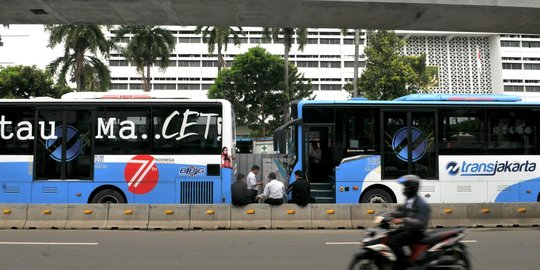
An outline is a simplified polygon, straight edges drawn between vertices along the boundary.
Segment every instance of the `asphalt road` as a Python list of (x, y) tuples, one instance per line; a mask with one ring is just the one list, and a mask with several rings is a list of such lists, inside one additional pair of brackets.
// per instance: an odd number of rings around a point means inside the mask
[[(320, 269), (346, 269), (346, 265), (358, 246), (349, 242), (355, 242), (365, 233), (361, 230), (272, 231), (50, 231), (24, 231), (10, 230), (0, 232), (0, 270), (25, 269), (52, 269), (59, 270), (90, 269), (94, 270), (105, 269), (209, 269), (232, 270), (249, 269), (253, 270)], [(509, 269), (518, 270), (540, 269), (540, 229), (510, 229), (500, 230), (478, 229), (469, 231), (468, 240), (473, 242), (467, 243), (471, 253), (474, 269), (479, 270)]]

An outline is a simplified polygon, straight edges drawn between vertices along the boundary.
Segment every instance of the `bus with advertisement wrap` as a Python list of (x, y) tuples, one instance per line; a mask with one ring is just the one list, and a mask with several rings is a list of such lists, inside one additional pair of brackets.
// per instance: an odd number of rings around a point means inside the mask
[(417, 174), (423, 179), (420, 193), (428, 202), (456, 203), (479, 202), (540, 202), (540, 103), (522, 102), (519, 97), (506, 95), (474, 95), (414, 94), (391, 101), (371, 101), (361, 98), (339, 101), (303, 100), (291, 105), (292, 120), (275, 131), (275, 147), (283, 156), (281, 164), (283, 172), (302, 171), (312, 184), (312, 196), (318, 202), (355, 203), (402, 202), (401, 188), (395, 179), (406, 174)]
[(230, 186), (233, 173), (234, 137), (234, 117), (230, 102), (224, 100), (160, 99), (147, 94), (135, 94), (121, 95), (106, 93), (91, 94), (73, 93), (60, 99), (0, 100), (0, 203), (141, 203), (164, 204), (209, 204), (230, 203)]

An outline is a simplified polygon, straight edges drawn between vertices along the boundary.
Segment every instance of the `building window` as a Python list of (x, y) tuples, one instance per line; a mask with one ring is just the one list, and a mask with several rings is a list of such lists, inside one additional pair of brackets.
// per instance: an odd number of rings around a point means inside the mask
[(540, 48), (540, 41), (522, 41), (522, 47), (527, 48)]
[(328, 38), (321, 38), (320, 40), (320, 44), (340, 44), (340, 39)]
[(520, 47), (520, 42), (518, 41), (501, 41), (501, 47)]
[(506, 79), (502, 81), (505, 83), (521, 83), (524, 81), (517, 79)]
[(178, 84), (178, 86), (177, 84), (178, 90), (200, 90), (200, 84)]
[(540, 80), (525, 80), (525, 83), (540, 83)]
[(178, 43), (201, 43), (201, 38), (199, 37), (179, 37), (178, 39)]
[(523, 60), (526, 61), (540, 61), (540, 58), (530, 58), (524, 57)]
[(109, 65), (112, 66), (129, 66), (129, 64), (128, 60), (109, 60)]
[(525, 63), (524, 65), (524, 69), (527, 70), (540, 70), (540, 64)]
[(117, 84), (113, 83), (112, 85), (111, 83), (111, 90), (127, 90), (128, 88), (128, 84)]
[(338, 91), (342, 89), (342, 86), (339, 84), (324, 84), (322, 85), (321, 86), (321, 91)]
[[(353, 68), (354, 66), (354, 61), (345, 61), (344, 63), (344, 67), (349, 68)], [(365, 67), (366, 63), (365, 61), (359, 61), (359, 67), (361, 68)]]
[(526, 92), (540, 92), (540, 86), (526, 86)]
[(510, 70), (521, 70), (522, 68), (522, 64), (520, 63), (502, 63), (502, 64), (503, 69)]
[(524, 91), (524, 87), (519, 85), (505, 85), (504, 87), (504, 91), (507, 92), (522, 92)]
[[(343, 44), (350, 45), (354, 45), (354, 39), (348, 38), (346, 38), (343, 40)], [(360, 39), (359, 41), (359, 45), (363, 45), (365, 42), (365, 40), (364, 39)]]
[(153, 84), (153, 89), (156, 90), (176, 90), (176, 84)]
[(297, 67), (308, 68), (317, 68), (318, 66), (318, 62), (316, 61), (297, 61)]
[(138, 83), (136, 84), (129, 84), (130, 91), (131, 90), (142, 90), (142, 84)]
[(250, 43), (255, 44), (260, 44), (261, 42), (261, 38), (250, 38)]
[(202, 67), (218, 67), (218, 61), (208, 60), (203, 60), (202, 63)]
[(319, 85), (317, 84), (312, 84), (312, 90), (314, 91), (318, 91), (319, 89)]
[(318, 44), (318, 39), (316, 38), (308, 38), (307, 40), (307, 44)]
[(179, 60), (178, 62), (178, 66), (181, 67), (200, 67), (200, 61), (196, 60)]
[(504, 60), (511, 61), (519, 61), (522, 59), (519, 57), (502, 57), (503, 62)]
[(323, 68), (340, 68), (341, 66), (341, 62), (339, 61), (321, 61), (320, 63), (320, 67)]
[(201, 89), (204, 90), (209, 90), (212, 85), (213, 84), (201, 84)]

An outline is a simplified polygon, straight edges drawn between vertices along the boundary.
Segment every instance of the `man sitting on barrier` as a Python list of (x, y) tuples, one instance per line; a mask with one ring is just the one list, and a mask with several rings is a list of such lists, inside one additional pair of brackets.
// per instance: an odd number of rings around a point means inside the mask
[(263, 194), (257, 196), (256, 199), (262, 199), (266, 203), (273, 205), (279, 205), (283, 204), (284, 200), (285, 193), (284, 184), (280, 181), (278, 181), (275, 172), (270, 172), (267, 178), (271, 181), (265, 185), (264, 189)]
[(245, 180), (244, 182), (245, 175), (241, 173), (240, 172), (237, 176), (237, 180), (236, 181), (231, 187), (232, 200), (232, 204), (236, 206), (244, 206), (248, 204), (253, 203), (252, 196), (251, 192), (248, 189)]
[(398, 211), (392, 214), (394, 218), (391, 223), (404, 225), (403, 227), (397, 230), (390, 239), (388, 245), (394, 252), (397, 258), (397, 259), (394, 269), (406, 269), (407, 260), (403, 250), (403, 246), (410, 246), (420, 239), (421, 239), (428, 224), (432, 210), (422, 197), (417, 195), (419, 190), (420, 182), (420, 178), (415, 175), (406, 175), (398, 178), (398, 182), (404, 186), (403, 193), (406, 197), (406, 201), (404, 205), (398, 207)]
[(295, 182), (289, 186), (289, 188), (288, 192), (292, 192), (292, 199), (288, 201), (290, 202), (288, 203), (294, 203), (300, 206), (305, 207), (309, 202), (310, 204), (310, 183), (302, 177), (302, 171), (298, 170), (294, 172), (295, 178)]

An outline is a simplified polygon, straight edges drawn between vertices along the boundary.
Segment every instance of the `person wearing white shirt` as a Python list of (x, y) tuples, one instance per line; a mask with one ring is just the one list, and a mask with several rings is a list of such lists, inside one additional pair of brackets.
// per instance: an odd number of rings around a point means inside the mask
[(262, 182), (258, 182), (256, 178), (260, 168), (256, 165), (253, 165), (250, 173), (248, 174), (247, 179), (247, 187), (251, 194), (251, 197), (254, 202), (255, 198), (258, 194), (259, 186), (262, 185)]
[(284, 184), (280, 181), (278, 181), (275, 173), (271, 172), (268, 176), (270, 182), (265, 185), (264, 190), (262, 194), (257, 196), (256, 199), (262, 198), (265, 203), (272, 205), (279, 205), (283, 204), (284, 200), (285, 192)]

